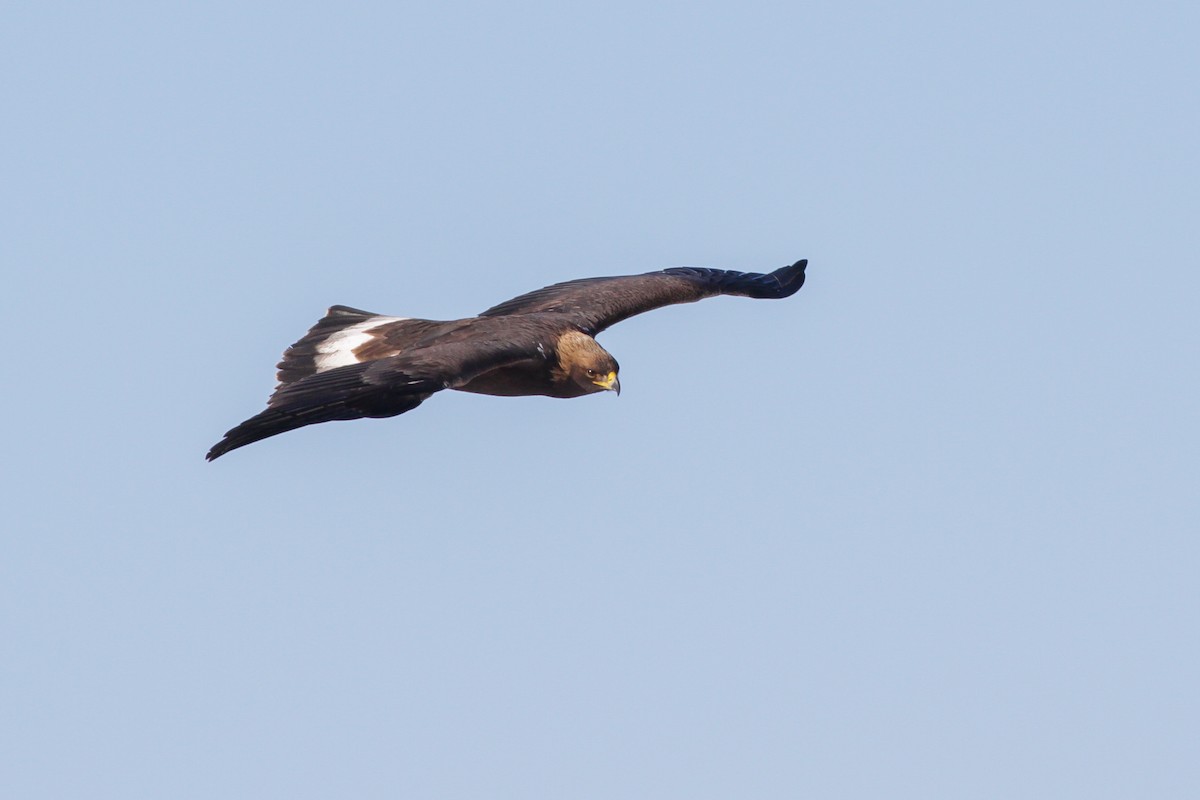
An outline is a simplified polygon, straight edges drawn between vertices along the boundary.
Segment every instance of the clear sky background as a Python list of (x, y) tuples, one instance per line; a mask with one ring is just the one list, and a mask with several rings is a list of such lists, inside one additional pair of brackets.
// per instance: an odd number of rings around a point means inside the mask
[[(9, 798), (1193, 798), (1200, 795), (1200, 427), (1199, 422), (1200, 13), (1194, 3), (1040, 2), (993, 3), (7, 3), (0, 23), (3, 307), (6, 334), (0, 622), (0, 795)], [(263, 408), (280, 352), (335, 302), (408, 317), (458, 318), (552, 281), (686, 265), (765, 271), (809, 257), (808, 285), (787, 301), (716, 299), (633, 318), (600, 337), (622, 363), (622, 397), (499, 399), (446, 392), (404, 417), (309, 427), (204, 463), (204, 452), (226, 429)]]

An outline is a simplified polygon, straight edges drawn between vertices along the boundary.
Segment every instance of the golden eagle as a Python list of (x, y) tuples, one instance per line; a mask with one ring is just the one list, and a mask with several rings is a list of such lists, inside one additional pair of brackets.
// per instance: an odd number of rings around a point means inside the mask
[(771, 299), (789, 297), (803, 286), (806, 259), (768, 274), (688, 267), (672, 268), (640, 275), (580, 279), (557, 284), (516, 297), (465, 320), (441, 321), (385, 316), (336, 305), (284, 354), (278, 366), (278, 383), (266, 410), (230, 430), (205, 456), (210, 461), (236, 448), (297, 428), (326, 421), (395, 416), (413, 409), (436, 392), (448, 389), (504, 396), (544, 395), (566, 399), (607, 390), (620, 392), (617, 361), (592, 338), (616, 322), (656, 308), (723, 294)]

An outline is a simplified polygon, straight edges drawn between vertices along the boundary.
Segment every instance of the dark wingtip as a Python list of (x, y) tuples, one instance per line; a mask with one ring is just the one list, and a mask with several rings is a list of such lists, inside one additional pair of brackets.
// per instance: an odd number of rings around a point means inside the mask
[(298, 426), (286, 418), (287, 417), (276, 410), (268, 409), (227, 431), (222, 439), (211, 447), (205, 457), (206, 461), (210, 462), (231, 451), (260, 440), (286, 431)]
[(801, 259), (793, 264), (768, 273), (749, 273), (709, 268), (683, 267), (664, 269), (662, 273), (684, 277), (701, 282), (715, 288), (717, 293), (742, 296), (759, 299), (777, 299), (789, 297), (800, 289), (804, 282), (807, 259)]
[(222, 440), (213, 445), (205, 456), (206, 460), (210, 462), (231, 451), (281, 433), (315, 422), (324, 421), (333, 417), (308, 420), (297, 419), (296, 415), (289, 415), (277, 409), (269, 408), (259, 414), (252, 417), (226, 432)]
[(779, 298), (789, 297), (796, 292), (803, 286), (805, 279), (805, 271), (808, 263), (808, 259), (801, 259), (793, 264), (779, 269), (771, 273), (768, 277), (773, 278), (778, 285), (778, 291), (773, 296)]
[(802, 278), (808, 263), (808, 259), (801, 259), (793, 264), (779, 269), (775, 274), (786, 273), (790, 275), (798, 275)]
[(223, 440), (212, 446), (205, 456), (206, 462), (210, 462), (234, 448), (230, 446), (227, 440)]

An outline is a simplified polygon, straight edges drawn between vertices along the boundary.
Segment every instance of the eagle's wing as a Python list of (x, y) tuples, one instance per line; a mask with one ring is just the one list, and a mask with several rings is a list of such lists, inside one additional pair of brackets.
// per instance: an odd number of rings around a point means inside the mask
[(435, 392), (463, 385), (478, 375), (498, 367), (539, 356), (540, 339), (535, 333), (522, 331), (507, 340), (495, 337), (433, 345), (390, 357), (331, 368), (279, 386), (269, 400), (267, 409), (227, 432), (222, 440), (211, 448), (206, 457), (210, 461), (229, 451), (274, 435), (312, 424), (336, 420), (394, 416), (413, 409)]
[(772, 299), (788, 297), (798, 291), (804, 282), (807, 260), (800, 261), (767, 274), (750, 273), (704, 268), (679, 267), (638, 275), (579, 279), (553, 285), (519, 296), (484, 311), (480, 316), (488, 317), (521, 315), (537, 313), (560, 313), (573, 317), (574, 324), (593, 336), (606, 328), (629, 317), (664, 306), (695, 301), (720, 294)]

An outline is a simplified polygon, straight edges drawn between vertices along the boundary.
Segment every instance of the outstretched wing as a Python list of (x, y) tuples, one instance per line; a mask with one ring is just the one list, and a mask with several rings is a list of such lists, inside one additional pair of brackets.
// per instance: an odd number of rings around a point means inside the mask
[(396, 356), (336, 367), (281, 385), (270, 398), (267, 409), (227, 432), (222, 440), (212, 447), (205, 458), (210, 461), (233, 449), (294, 429), (327, 421), (394, 416), (413, 409), (435, 392), (460, 386), (486, 371), (537, 356), (538, 339), (533, 336), (519, 336), (505, 340), (496, 337), (434, 345)]
[(488, 317), (546, 313), (559, 313), (571, 316), (575, 325), (591, 335), (632, 316), (664, 306), (695, 301), (721, 294), (773, 299), (791, 296), (803, 285), (807, 260), (800, 261), (767, 274), (750, 273), (704, 268), (680, 267), (639, 275), (580, 279), (553, 285), (519, 296), (484, 311), (480, 316)]

